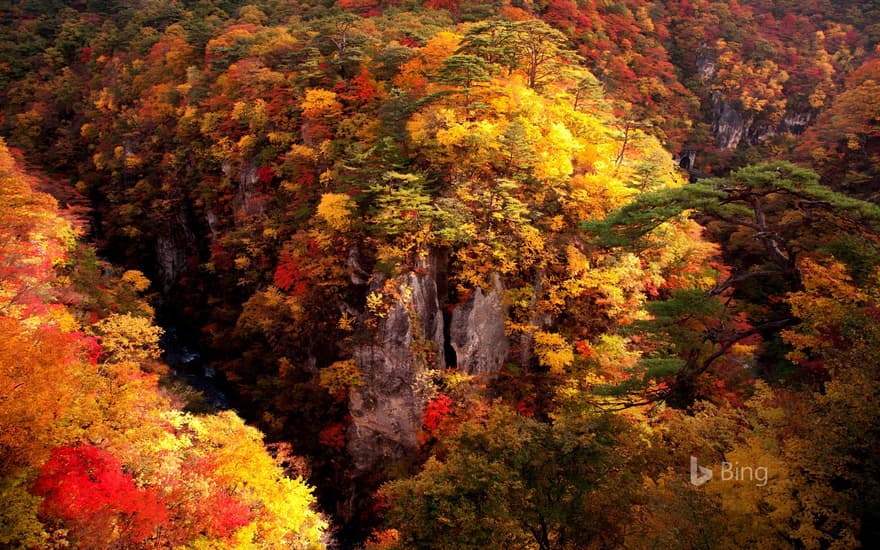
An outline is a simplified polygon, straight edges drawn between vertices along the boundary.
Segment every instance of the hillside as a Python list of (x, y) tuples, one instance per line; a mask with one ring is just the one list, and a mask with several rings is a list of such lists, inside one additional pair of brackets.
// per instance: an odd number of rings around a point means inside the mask
[(200, 545), (296, 544), (302, 547), (320, 547), (324, 522), (312, 509), (311, 489), (299, 478), (286, 478), (281, 467), (262, 444), (262, 435), (231, 412), (194, 415), (184, 409), (192, 397), (174, 385), (165, 367), (158, 361), (160, 329), (152, 324), (153, 311), (141, 295), (151, 284), (138, 270), (120, 272), (97, 260), (92, 250), (76, 242), (71, 223), (60, 217), (53, 197), (33, 191), (39, 180), (27, 175), (0, 141), (0, 205), (2, 274), (0, 328), (0, 420), (4, 429), (0, 437), (3, 511), (0, 543), (8, 547), (110, 547)]
[[(4, 513), (0, 541), (15, 546), (68, 542), (88, 548), (108, 536), (119, 547), (317, 546), (390, 548), (795, 547), (858, 547), (877, 542), (877, 372), (878, 224), (878, 8), (873, 2), (655, 1), (327, 1), (7, 2), (0, 10), (0, 132), (16, 153), (4, 152), (3, 287), (4, 372), (11, 394), (59, 377), (72, 380), (30, 399), (0, 399), (10, 441), (1, 445), (3, 486), (21, 506)], [(197, 349), (241, 416), (213, 408), (161, 363), (158, 320)], [(114, 488), (87, 486), (93, 509), (126, 526), (108, 534), (50, 484), (82, 484), (57, 470), (78, 460), (103, 464)], [(54, 356), (33, 355), (24, 368), (12, 359), (49, 337)], [(696, 460), (715, 474), (707, 484), (694, 482)]]

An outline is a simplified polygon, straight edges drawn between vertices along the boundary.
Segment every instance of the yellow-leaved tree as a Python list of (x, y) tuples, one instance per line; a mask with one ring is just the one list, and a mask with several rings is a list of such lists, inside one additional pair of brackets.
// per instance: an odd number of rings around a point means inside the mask
[(333, 229), (340, 232), (348, 231), (351, 228), (353, 221), (352, 217), (356, 206), (354, 200), (348, 195), (341, 193), (325, 193), (321, 197), (317, 210), (318, 215)]

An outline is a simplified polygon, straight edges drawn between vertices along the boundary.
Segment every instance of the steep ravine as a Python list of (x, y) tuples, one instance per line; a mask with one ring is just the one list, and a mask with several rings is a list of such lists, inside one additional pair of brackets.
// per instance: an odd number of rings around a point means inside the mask
[[(386, 275), (377, 272), (365, 274), (352, 284), (364, 285), (368, 279), (370, 292), (394, 287), (397, 297), (373, 329), (366, 329), (350, 352), (359, 370), (363, 385), (351, 393), (347, 404), (351, 419), (346, 435), (345, 460), (335, 465), (312, 465), (322, 472), (310, 481), (317, 486), (324, 512), (330, 514), (340, 531), (336, 534), (340, 548), (356, 548), (371, 526), (362, 524), (364, 508), (370, 505), (370, 493), (398, 465), (412, 464), (418, 457), (422, 416), (429, 400), (437, 391), (433, 380), (443, 369), (454, 368), (463, 373), (489, 379), (497, 375), (507, 359), (510, 346), (505, 330), (506, 311), (503, 282), (497, 274), (493, 276), (491, 288), (475, 288), (454, 305), (449, 306), (447, 254), (433, 249), (412, 270), (396, 276), (390, 284)], [(206, 404), (218, 409), (236, 408), (251, 422), (259, 422), (258, 412), (245, 403), (239, 403), (233, 387), (225, 382), (223, 375), (208, 368), (207, 358), (220, 361), (233, 358), (218, 357), (209, 349), (202, 350), (195, 332), (186, 329), (180, 304), (166, 301), (159, 318), (166, 331), (162, 341), (165, 359), (179, 380), (204, 393)], [(338, 471), (330, 476), (328, 467)], [(354, 478), (343, 475), (347, 470)]]

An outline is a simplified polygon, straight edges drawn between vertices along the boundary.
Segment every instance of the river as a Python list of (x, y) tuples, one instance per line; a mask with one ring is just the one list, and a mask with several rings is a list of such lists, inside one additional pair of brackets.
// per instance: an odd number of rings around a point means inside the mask
[(162, 358), (169, 367), (173, 376), (204, 395), (205, 403), (217, 410), (227, 410), (231, 408), (229, 401), (223, 388), (225, 384), (222, 374), (218, 373), (204, 361), (196, 345), (187, 338), (176, 326), (166, 324), (162, 326), (164, 333), (159, 342), (163, 351)]

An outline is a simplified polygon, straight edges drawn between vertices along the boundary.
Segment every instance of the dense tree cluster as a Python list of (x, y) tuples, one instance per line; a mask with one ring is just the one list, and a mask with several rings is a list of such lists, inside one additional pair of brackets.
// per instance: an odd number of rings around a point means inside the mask
[[(0, 149), (0, 493), (0, 544), (28, 547), (320, 547), (330, 540), (303, 473), (341, 532), (375, 548), (842, 547), (876, 544), (878, 406), (878, 230), (878, 29), (873, 2), (473, 0), (315, 0), (74, 2), (56, 1), (4, 5), (0, 36), (0, 131), (15, 150)], [(231, 411), (196, 413), (193, 391), (179, 388), (162, 362), (155, 308), (193, 333), (249, 425)], [(765, 469), (767, 479), (719, 479), (721, 463)], [(717, 470), (709, 485), (690, 483), (690, 456)], [(383, 471), (365, 469), (356, 453), (373, 445)], [(395, 433), (400, 440), (365, 442), (365, 433)], [(268, 453), (257, 427), (275, 443)]]
[(75, 232), (50, 196), (32, 190), (39, 182), (22, 171), (4, 144), (0, 143), (0, 221), (4, 233), (0, 250), (3, 266), (0, 294), (0, 487), (4, 504), (0, 517), (0, 543), (9, 547), (129, 547), (216, 546), (321, 547), (325, 522), (313, 509), (312, 491), (301, 478), (290, 478), (263, 445), (261, 434), (230, 412), (199, 416), (184, 411), (186, 396), (159, 384), (168, 371), (158, 360), (160, 329), (152, 324), (153, 311), (141, 295), (151, 284), (138, 270), (122, 273), (95, 259), (94, 252), (75, 241)]

